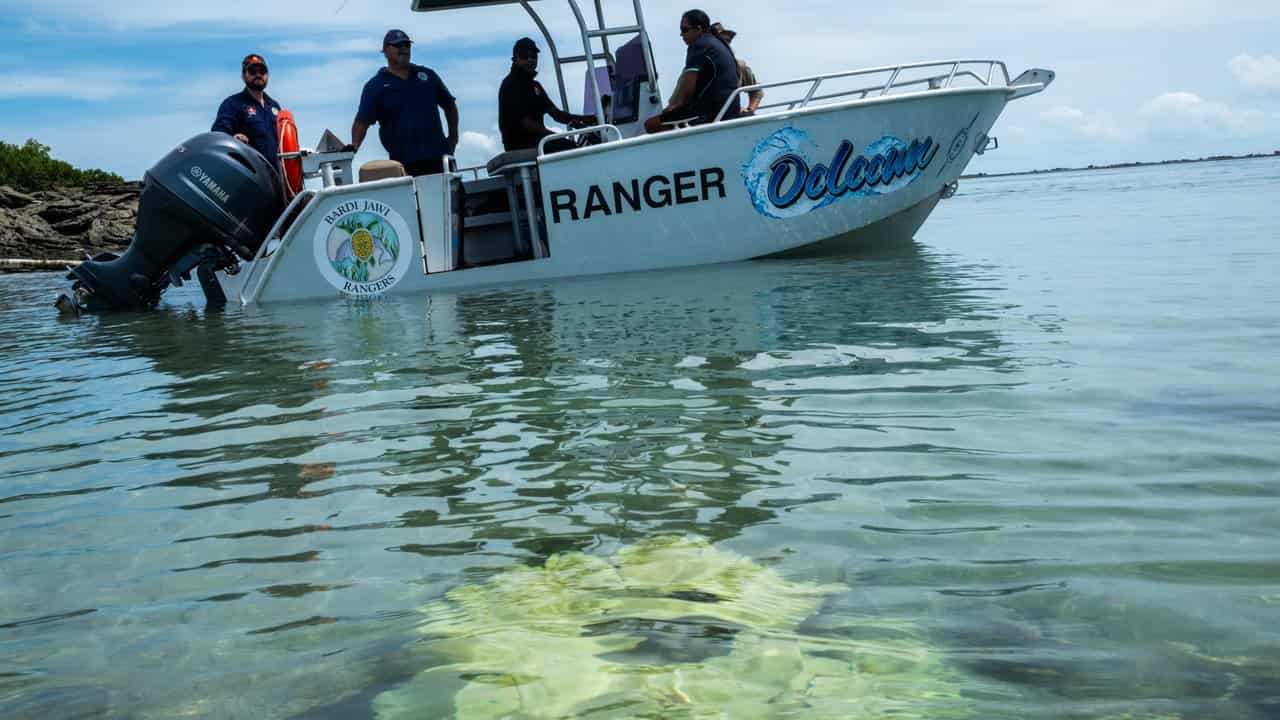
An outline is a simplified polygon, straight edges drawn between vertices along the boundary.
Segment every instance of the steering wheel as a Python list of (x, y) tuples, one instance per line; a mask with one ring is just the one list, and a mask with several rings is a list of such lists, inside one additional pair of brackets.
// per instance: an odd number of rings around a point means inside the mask
[(575, 136), (575, 142), (577, 147), (582, 148), (597, 145), (602, 143), (601, 133), (597, 132), (593, 132)]

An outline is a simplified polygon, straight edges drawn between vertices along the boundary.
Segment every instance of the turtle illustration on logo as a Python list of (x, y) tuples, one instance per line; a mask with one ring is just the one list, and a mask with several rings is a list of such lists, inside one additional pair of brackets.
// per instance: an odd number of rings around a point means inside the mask
[(328, 257), (333, 270), (346, 279), (362, 283), (374, 283), (381, 279), (395, 267), (401, 251), (399, 239), (395, 230), (383, 216), (369, 212), (354, 212), (344, 216), (333, 226), (328, 239)]
[(398, 284), (407, 274), (413, 261), (415, 236), (401, 214), (388, 203), (374, 197), (338, 198), (322, 215), (316, 227), (313, 246), (316, 266), (323, 278), (342, 293), (351, 296), (370, 296), (382, 294)]

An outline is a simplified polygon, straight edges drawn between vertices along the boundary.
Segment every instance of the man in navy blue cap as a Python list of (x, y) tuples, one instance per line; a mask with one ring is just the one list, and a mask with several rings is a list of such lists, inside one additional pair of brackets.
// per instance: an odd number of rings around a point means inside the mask
[[(556, 122), (586, 127), (595, 123), (594, 116), (574, 115), (561, 110), (553, 104), (543, 86), (535, 80), (539, 50), (533, 40), (522, 36), (513, 46), (511, 71), (501, 84), (499, 92), (499, 126), (505, 151), (537, 148), (542, 138), (553, 133), (543, 125), (543, 117), (549, 113)], [(576, 147), (570, 140), (561, 138), (547, 143), (544, 149), (547, 153), (555, 152)]]
[(221, 104), (210, 131), (226, 133), (249, 145), (262, 154), (269, 164), (279, 172), (277, 118), (281, 105), (264, 92), (268, 81), (268, 70), (264, 59), (258, 54), (248, 54), (242, 61), (242, 76), (245, 86), (243, 90), (226, 98)]
[[(352, 129), (352, 144), (357, 150), (363, 142), (370, 124), (379, 123), (379, 139), (391, 158), (403, 164), (409, 175), (435, 174), (443, 171), (443, 156), (454, 152), (458, 141), (459, 120), (456, 101), (434, 70), (410, 62), (412, 41), (404, 31), (392, 28), (384, 36), (383, 53), (388, 62), (364, 86)], [(443, 131), (439, 110), (444, 112), (448, 125), (448, 135)]]

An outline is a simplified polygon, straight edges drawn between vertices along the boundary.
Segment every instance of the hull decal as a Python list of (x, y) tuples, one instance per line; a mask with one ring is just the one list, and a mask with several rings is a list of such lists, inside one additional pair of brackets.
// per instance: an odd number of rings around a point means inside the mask
[(976, 113), (970, 123), (964, 128), (960, 129), (954, 137), (948, 148), (946, 160), (939, 169), (937, 175), (940, 176), (952, 162), (956, 160), (966, 148), (969, 144), (970, 133), (980, 114)]
[(827, 162), (818, 162), (813, 158), (824, 157), (807, 132), (788, 126), (774, 132), (755, 145), (749, 158), (741, 167), (742, 178), (755, 210), (768, 217), (781, 219), (799, 216), (842, 200), (887, 194), (914, 182), (932, 162), (939, 149), (931, 136), (906, 141), (890, 135), (883, 136), (858, 153), (849, 140), (843, 140)]
[(588, 220), (593, 216), (607, 216), (629, 212), (640, 212), (691, 203), (725, 198), (724, 171), (721, 167), (706, 167), (693, 170), (680, 171), (669, 175), (656, 175), (644, 179), (632, 178), (627, 181), (614, 181), (609, 185), (592, 184), (582, 196), (570, 188), (550, 190), (549, 195), (553, 225), (568, 221)]
[(313, 242), (316, 265), (322, 276), (342, 294), (354, 296), (369, 296), (382, 294), (394, 286), (405, 276), (411, 262), (412, 248), (410, 243), (412, 236), (405, 221), (398, 212), (384, 203), (370, 199), (357, 198), (343, 202), (325, 214), (316, 231)]

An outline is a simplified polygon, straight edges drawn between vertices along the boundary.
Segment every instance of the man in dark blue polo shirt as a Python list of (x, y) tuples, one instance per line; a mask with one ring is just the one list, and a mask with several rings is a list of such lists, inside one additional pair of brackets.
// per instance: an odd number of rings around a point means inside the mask
[[(458, 112), (456, 102), (437, 74), (429, 68), (411, 63), (411, 40), (403, 31), (394, 29), (387, 32), (384, 38), (383, 52), (388, 62), (365, 84), (352, 129), (352, 144), (358, 150), (365, 138), (369, 125), (379, 123), (379, 139), (392, 160), (399, 161), (410, 175), (436, 174), (443, 171), (443, 155), (454, 153), (458, 140)], [(444, 111), (448, 126), (448, 135), (443, 132), (439, 110)]]
[(280, 111), (280, 104), (264, 92), (268, 81), (268, 70), (264, 59), (256, 54), (249, 54), (242, 60), (242, 76), (245, 86), (242, 91), (226, 98), (221, 104), (211, 131), (226, 133), (249, 145), (263, 155), (270, 165), (280, 171), (278, 155), (279, 147), (277, 128), (277, 117)]

